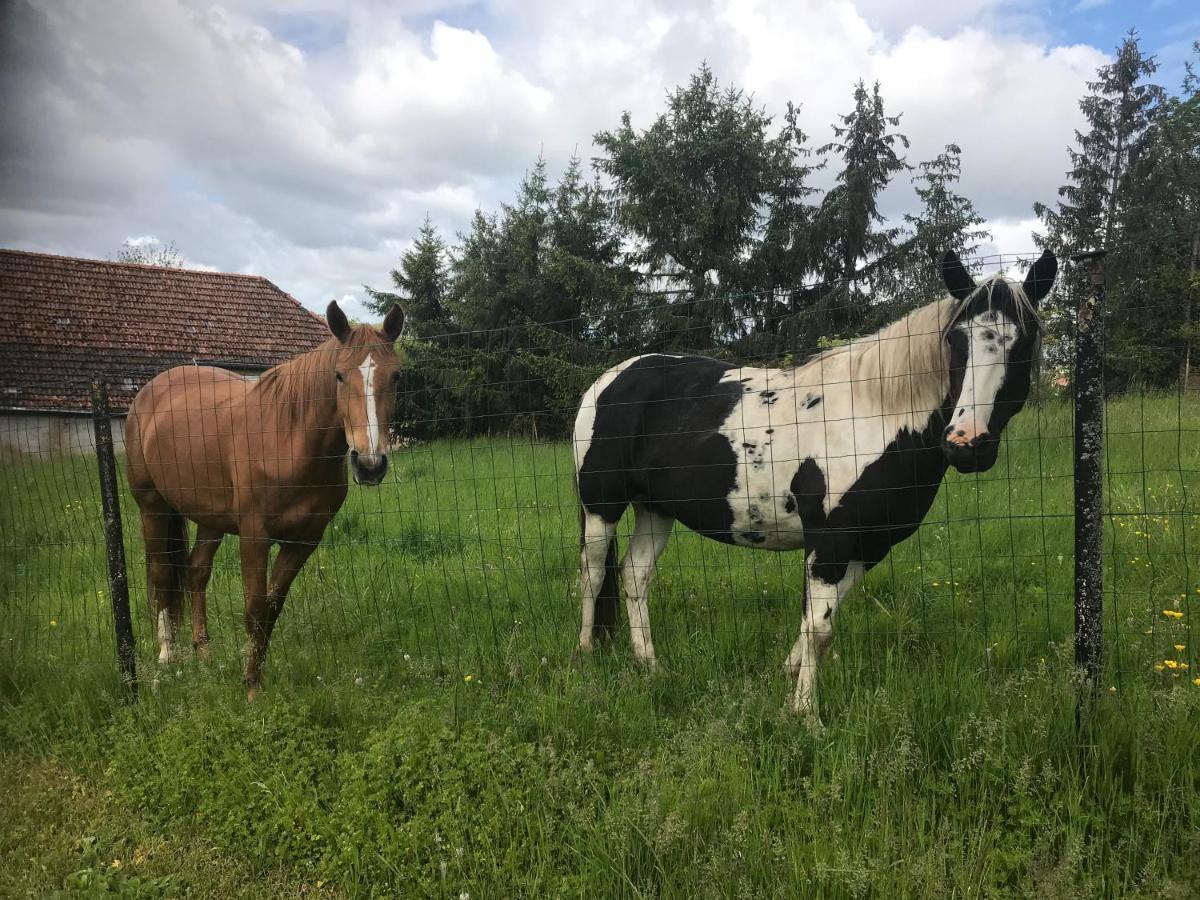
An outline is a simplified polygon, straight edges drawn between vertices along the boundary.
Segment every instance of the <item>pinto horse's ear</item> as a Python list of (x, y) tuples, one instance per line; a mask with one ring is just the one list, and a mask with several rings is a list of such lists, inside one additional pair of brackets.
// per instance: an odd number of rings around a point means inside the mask
[(1031, 267), (1024, 281), (1023, 288), (1026, 295), (1035, 307), (1050, 290), (1055, 280), (1057, 269), (1057, 260), (1054, 254), (1047, 249), (1042, 255)]
[(382, 325), (380, 330), (383, 337), (386, 342), (391, 343), (395, 341), (400, 335), (404, 325), (405, 317), (404, 313), (399, 304), (394, 304), (389, 311)]
[(334, 299), (327, 307), (326, 319), (330, 331), (342, 344), (350, 337), (351, 329), (347, 318)]
[(976, 284), (956, 253), (952, 250), (948, 250), (942, 258), (941, 267), (944, 282), (951, 296), (960, 301), (965, 300), (976, 288)]

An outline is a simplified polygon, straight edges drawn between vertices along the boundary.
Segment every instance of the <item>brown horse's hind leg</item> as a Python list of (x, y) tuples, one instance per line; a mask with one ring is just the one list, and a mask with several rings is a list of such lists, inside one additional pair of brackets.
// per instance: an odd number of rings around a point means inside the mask
[[(250, 639), (245, 678), (248, 699), (253, 700), (261, 682), (261, 672), (271, 635), (285, 602), (290, 586), (316, 547), (318, 542), (282, 542), (270, 579), (270, 588), (255, 595), (255, 602), (251, 600), (250, 580), (247, 576), (247, 560), (246, 539), (243, 538), (242, 564), (247, 603), (246, 624)], [(266, 554), (264, 541), (261, 565), (262, 582), (254, 581), (266, 588)], [(258, 553), (250, 552), (257, 566)]]
[(141, 509), (142, 527), (146, 552), (148, 592), (151, 612), (154, 616), (159, 646), (159, 661), (164, 664), (170, 661), (182, 612), (182, 596), (188, 564), (185, 520), (159, 497), (138, 497)]
[(192, 549), (189, 563), (188, 586), (192, 620), (192, 639), (194, 649), (198, 656), (204, 659), (209, 658), (209, 637), (207, 629), (206, 604), (206, 591), (211, 575), (214, 558), (220, 547), (223, 536), (221, 531), (202, 526), (198, 528), (196, 541)]

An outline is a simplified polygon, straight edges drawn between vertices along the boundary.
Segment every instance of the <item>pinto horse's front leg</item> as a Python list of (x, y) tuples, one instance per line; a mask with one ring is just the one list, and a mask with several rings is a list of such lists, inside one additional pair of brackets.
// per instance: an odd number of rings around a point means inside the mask
[[(806, 580), (803, 628), (785, 663), (785, 670), (797, 679), (792, 703), (794, 711), (816, 718), (817, 712), (814, 691), (819, 663), (832, 638), (833, 619), (842, 600), (863, 576), (865, 570), (861, 562), (853, 561), (833, 566), (823, 556), (818, 563), (818, 552), (808, 554), (806, 561)], [(837, 578), (836, 583), (825, 579), (831, 574)]]

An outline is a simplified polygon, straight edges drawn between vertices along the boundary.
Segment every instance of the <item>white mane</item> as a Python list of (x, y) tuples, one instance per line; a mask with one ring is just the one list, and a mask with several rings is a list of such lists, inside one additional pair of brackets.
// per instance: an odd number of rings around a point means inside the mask
[(1020, 283), (1007, 281), (1001, 273), (988, 278), (960, 302), (947, 295), (912, 312), (872, 334), (854, 339), (846, 344), (818, 354), (796, 370), (796, 384), (814, 387), (850, 383), (853, 415), (882, 416), (888, 427), (918, 431), (926, 424), (930, 413), (939, 407), (949, 392), (949, 349), (944, 337), (963, 312), (982, 294), (987, 295), (987, 309), (993, 309), (992, 294), (998, 284), (1006, 282), (1016, 304), (1024, 313), (1018, 327), (1037, 321), (1037, 313)]

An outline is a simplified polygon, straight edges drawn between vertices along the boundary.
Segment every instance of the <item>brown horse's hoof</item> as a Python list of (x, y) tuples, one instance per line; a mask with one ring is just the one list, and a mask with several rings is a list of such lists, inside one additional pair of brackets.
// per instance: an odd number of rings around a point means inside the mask
[(194, 644), (194, 651), (196, 658), (204, 662), (209, 662), (211, 659), (211, 650), (208, 640)]
[(246, 691), (247, 703), (253, 703), (256, 699), (260, 690), (258, 686), (248, 686)]

